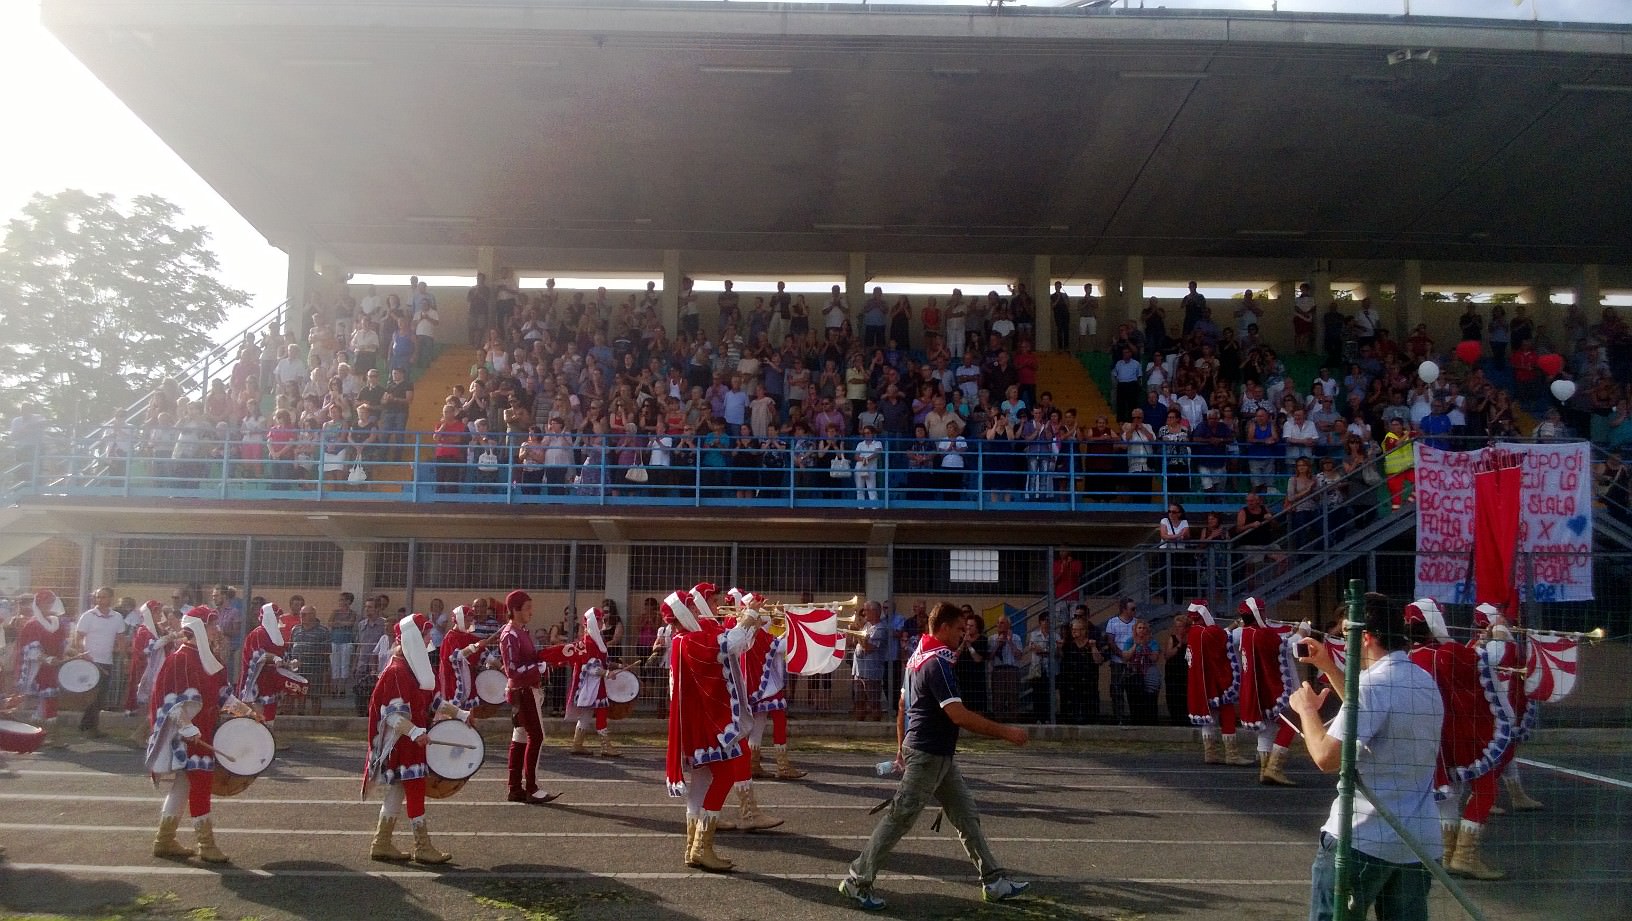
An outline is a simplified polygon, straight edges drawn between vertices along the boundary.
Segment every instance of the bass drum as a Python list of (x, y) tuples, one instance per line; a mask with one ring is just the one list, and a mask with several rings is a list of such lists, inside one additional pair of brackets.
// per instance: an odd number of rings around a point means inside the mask
[(632, 671), (620, 670), (607, 675), (604, 679), (606, 696), (609, 702), (607, 715), (610, 719), (619, 720), (626, 718), (632, 714), (640, 692), (641, 684), (638, 678)]
[(41, 728), (24, 723), (7, 719), (0, 719), (0, 751), (21, 754), (33, 753), (39, 750), (45, 739), (45, 731)]
[(474, 683), (476, 694), (480, 702), (472, 708), (473, 715), (478, 718), (485, 718), (497, 715), (506, 701), (507, 679), (503, 672), (497, 669), (484, 669), (477, 673)]
[(426, 761), (429, 771), (425, 796), (435, 799), (447, 798), (458, 792), (479, 769), (485, 758), (485, 743), (477, 730), (460, 720), (443, 720), (432, 725), (424, 738), (426, 745)]
[(216, 763), (211, 792), (216, 796), (232, 796), (244, 791), (267, 769), (275, 758), (276, 747), (272, 732), (260, 721), (249, 717), (234, 717), (218, 723), (211, 745), (215, 750)]
[(57, 678), (60, 695), (58, 707), (65, 710), (83, 710), (92, 704), (94, 690), (101, 679), (101, 672), (94, 663), (88, 659), (78, 658), (62, 662), (58, 668)]

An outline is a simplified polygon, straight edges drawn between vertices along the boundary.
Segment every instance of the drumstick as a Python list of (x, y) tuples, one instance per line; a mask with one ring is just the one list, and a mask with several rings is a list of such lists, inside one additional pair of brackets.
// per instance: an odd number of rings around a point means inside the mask
[(460, 749), (473, 749), (473, 746), (451, 741), (435, 739), (429, 739), (425, 744), (457, 748)]

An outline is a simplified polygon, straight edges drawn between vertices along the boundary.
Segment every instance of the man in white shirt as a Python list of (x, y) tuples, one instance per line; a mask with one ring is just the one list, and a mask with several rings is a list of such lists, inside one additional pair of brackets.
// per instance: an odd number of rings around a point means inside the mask
[[(1428, 859), (1439, 860), (1443, 851), (1434, 786), (1444, 706), (1433, 677), (1406, 657), (1409, 646), (1403, 611), (1379, 593), (1366, 595), (1358, 701), (1345, 701), (1329, 727), (1319, 713), (1334, 688), (1341, 698), (1344, 678), (1323, 642), (1305, 639), (1300, 662), (1317, 667), (1332, 686), (1317, 693), (1308, 681), (1291, 696), (1290, 706), (1298, 713), (1309, 753), (1316, 765), (1330, 774), (1339, 770), (1346, 717), (1351, 706), (1358, 709), (1356, 757), (1359, 776), (1376, 797), (1376, 803), (1357, 791), (1353, 805), (1352, 835), (1355, 870), (1349, 917), (1366, 918), (1376, 904), (1378, 916), (1403, 921), (1426, 921), (1430, 876), (1418, 856), (1378, 813), (1379, 806), (1394, 816)], [(1336, 841), (1341, 828), (1340, 802), (1335, 799), (1321, 833), (1321, 843), (1312, 871), (1310, 921), (1328, 921), (1334, 915)]]
[(1282, 425), (1282, 440), (1286, 446), (1286, 453), (1289, 463), (1300, 457), (1312, 457), (1319, 438), (1318, 427), (1308, 419), (1304, 409), (1294, 409), (1293, 416)]
[(1110, 684), (1113, 716), (1119, 725), (1126, 725), (1130, 714), (1126, 691), (1125, 681), (1127, 666), (1119, 653), (1132, 636), (1137, 610), (1135, 601), (1130, 597), (1123, 597), (1119, 604), (1118, 615), (1108, 620), (1103, 628), (1104, 654), (1110, 664), (1111, 678)]
[(101, 587), (94, 594), (94, 605), (80, 615), (75, 627), (69, 651), (69, 658), (83, 656), (93, 662), (101, 674), (90, 701), (86, 706), (80, 722), (80, 731), (93, 739), (100, 737), (99, 716), (106, 699), (111, 682), (115, 649), (126, 633), (124, 617), (113, 609), (114, 591), (109, 587)]
[(1189, 429), (1194, 431), (1205, 421), (1209, 407), (1205, 398), (1199, 395), (1193, 383), (1186, 383), (1180, 396), (1174, 401)]

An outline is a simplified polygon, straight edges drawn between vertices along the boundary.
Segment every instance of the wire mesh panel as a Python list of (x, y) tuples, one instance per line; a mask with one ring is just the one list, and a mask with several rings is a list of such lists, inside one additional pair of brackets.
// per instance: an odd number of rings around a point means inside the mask
[(816, 600), (842, 599), (855, 594), (865, 594), (866, 548), (795, 545), (757, 545), (739, 544), (737, 550), (737, 565), (733, 583), (778, 600), (797, 601), (807, 592)]
[(679, 588), (687, 588), (699, 582), (710, 582), (723, 589), (733, 585), (733, 547), (729, 544), (632, 544), (630, 548), (630, 587), (632, 591), (656, 593), (660, 596)]

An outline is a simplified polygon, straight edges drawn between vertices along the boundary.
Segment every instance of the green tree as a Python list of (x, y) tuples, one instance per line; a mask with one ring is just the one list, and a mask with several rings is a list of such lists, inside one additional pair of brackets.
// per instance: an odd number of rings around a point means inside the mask
[(209, 233), (200, 226), (179, 226), (180, 208), (160, 196), (136, 196), (127, 212), (112, 196), (66, 190), (53, 195), (36, 194), (7, 226), (0, 247), (0, 395), (8, 405), (32, 400), (61, 422), (102, 421), (137, 398), (162, 378), (183, 368), (211, 346), (210, 333), (222, 322), (228, 309), (247, 305), (250, 295), (216, 280), (217, 259), (208, 246)]

